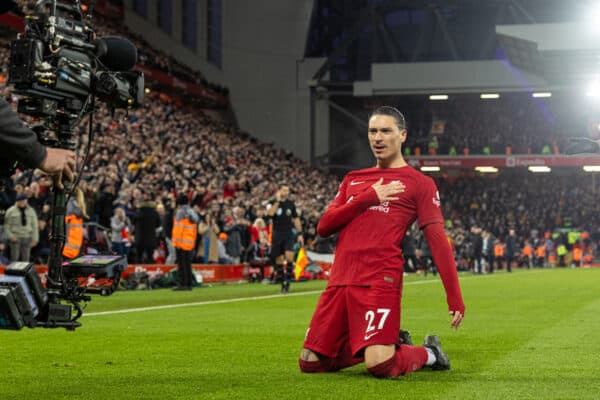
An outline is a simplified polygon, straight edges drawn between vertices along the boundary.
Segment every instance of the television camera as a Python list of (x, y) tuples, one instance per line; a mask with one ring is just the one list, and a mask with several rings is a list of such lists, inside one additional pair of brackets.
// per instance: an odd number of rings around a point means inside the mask
[[(25, 17), (26, 30), (11, 42), (8, 83), (14, 85), (13, 93), (21, 96), (17, 111), (44, 120), (35, 130), (41, 142), (48, 146), (76, 150), (79, 142), (73, 130), (84, 117), (89, 115), (89, 137), (84, 159), (86, 159), (93, 139), (92, 119), (96, 98), (114, 109), (130, 109), (142, 104), (144, 89), (144, 75), (131, 70), (137, 61), (137, 49), (128, 39), (116, 37), (96, 38), (90, 22), (95, 1), (83, 8), (80, 1), (37, 0), (29, 7), (31, 13)], [(62, 251), (65, 241), (65, 218), (66, 204), (78, 182), (60, 182), (55, 178), (53, 189), (51, 248), (45, 287), (32, 263), (14, 262), (9, 265), (0, 279), (0, 329), (20, 329), (24, 327), (63, 327), (71, 331), (82, 325), (77, 321), (83, 313), (83, 304), (91, 300), (90, 294), (110, 295), (116, 288), (127, 263), (125, 256), (103, 255), (82, 256), (68, 262), (63, 262)]]

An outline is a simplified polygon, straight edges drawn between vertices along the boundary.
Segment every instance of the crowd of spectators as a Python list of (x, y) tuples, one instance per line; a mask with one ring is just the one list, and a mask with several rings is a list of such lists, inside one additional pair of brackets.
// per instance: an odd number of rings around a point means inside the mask
[(507, 150), (512, 154), (552, 154), (561, 152), (571, 136), (598, 136), (598, 117), (597, 106), (588, 98), (561, 91), (548, 98), (532, 98), (529, 93), (503, 94), (499, 99), (483, 100), (474, 94), (452, 96), (448, 101), (430, 101), (423, 97), (416, 98), (399, 99), (397, 106), (406, 114), (409, 130), (406, 146), (412, 155), (418, 152), (425, 156), (434, 151), (437, 155), (490, 154), (506, 154)]
[[(217, 262), (221, 259), (238, 260), (244, 257), (252, 239), (258, 239), (258, 234), (251, 235), (252, 225), (264, 215), (279, 183), (288, 181), (297, 207), (301, 211), (308, 244), (316, 240), (316, 222), (338, 184), (337, 179), (309, 167), (307, 163), (270, 144), (262, 143), (240, 132), (230, 123), (218, 119), (215, 112), (191, 111), (168, 101), (157, 92), (146, 96), (143, 108), (113, 115), (111, 110), (100, 106), (94, 117), (94, 135), (79, 186), (84, 193), (91, 222), (100, 226), (87, 231), (89, 243), (98, 242), (101, 229), (112, 230), (109, 235), (116, 251), (129, 253), (132, 261), (145, 262), (164, 261), (168, 254), (171, 220), (177, 194), (186, 193), (204, 224), (210, 227), (205, 235), (209, 242), (221, 233), (227, 235), (226, 254), (210, 251), (219, 244), (214, 240), (207, 246), (198, 246), (198, 261)], [(2, 200), (4, 208), (12, 205), (19, 194), (26, 193), (47, 233), (50, 180), (42, 175), (20, 172), (5, 183), (9, 191)], [(87, 142), (86, 123), (75, 129), (80, 142), (79, 163), (83, 164)], [(15, 105), (16, 100), (9, 87), (2, 85), (0, 94)], [(47, 249), (41, 252), (34, 248), (33, 257), (47, 253)], [(7, 51), (4, 46), (0, 59), (7, 59)], [(38, 247), (49, 244), (40, 240)], [(34, 122), (30, 117), (24, 117), (27, 122)], [(159, 221), (150, 225), (149, 220)]]
[[(484, 257), (489, 271), (494, 263), (488, 259), (495, 259), (496, 268), (508, 268), (507, 262), (523, 267), (580, 265), (580, 261), (588, 263), (599, 255), (600, 249), (600, 206), (597, 201), (598, 191), (594, 184), (592, 176), (573, 173), (563, 176), (555, 174), (533, 174), (525, 171), (515, 172), (494, 177), (478, 176), (445, 177), (436, 180), (441, 196), (447, 234), (455, 248), (455, 253), (459, 268), (476, 270), (480, 259)], [(407, 246), (410, 254), (417, 255), (424, 260), (411, 262), (423, 270), (430, 254), (420, 232), (413, 227)], [(535, 254), (540, 246), (544, 248), (540, 258)], [(565, 263), (565, 255), (578, 262)], [(579, 248), (583, 256), (573, 258)], [(565, 246), (562, 261), (559, 248)]]
[[(100, 106), (94, 118), (94, 139), (86, 156), (87, 137), (85, 123), (75, 129), (79, 140), (79, 165), (85, 165), (79, 186), (84, 194), (87, 212), (90, 216), (86, 233), (88, 246), (99, 247), (111, 245), (113, 251), (128, 255), (133, 262), (172, 262), (172, 248), (169, 240), (176, 196), (184, 192), (200, 216), (200, 234), (195, 262), (231, 262), (264, 258), (269, 222), (266, 211), (280, 182), (288, 182), (302, 222), (307, 247), (332, 251), (333, 243), (320, 241), (315, 232), (318, 219), (337, 190), (339, 179), (312, 168), (289, 153), (240, 132), (230, 123), (200, 110), (193, 111), (173, 103), (158, 93), (148, 95), (141, 109), (114, 115), (106, 108)], [(570, 226), (590, 232), (591, 245), (597, 246), (600, 233), (600, 211), (589, 177), (579, 176), (533, 175), (526, 172), (487, 177), (467, 177), (438, 179), (449, 234), (457, 244), (457, 254), (467, 255), (472, 236), (471, 227), (478, 226), (502, 242), (511, 228), (516, 230), (520, 245), (542, 236), (542, 232), (556, 232), (559, 227)], [(498, 151), (509, 142), (517, 154), (529, 146), (538, 145), (542, 134), (557, 135), (556, 127), (530, 109), (511, 109), (510, 103), (497, 103), (498, 112), (492, 113), (477, 108), (479, 103), (464, 109), (450, 105), (441, 106), (436, 115), (447, 118), (444, 135), (456, 145), (463, 142), (474, 148), (487, 141)], [(20, 171), (4, 183), (7, 189), (0, 197), (1, 209), (11, 207), (20, 195), (25, 196), (38, 217), (39, 239), (31, 254), (34, 261), (45, 262), (49, 245), (50, 194), (51, 180), (37, 172)], [(15, 105), (15, 99), (4, 82), (0, 82), (0, 94)], [(8, 54), (6, 38), (0, 44), (0, 63), (6, 65)], [(7, 262), (6, 239), (0, 231), (0, 252)], [(532, 135), (519, 135), (521, 123)], [(415, 240), (419, 240), (418, 232), (413, 232)]]

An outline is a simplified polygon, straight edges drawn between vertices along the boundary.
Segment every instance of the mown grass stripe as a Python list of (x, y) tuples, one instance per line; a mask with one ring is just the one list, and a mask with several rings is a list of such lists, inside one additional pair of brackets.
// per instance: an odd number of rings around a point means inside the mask
[[(171, 309), (183, 307), (188, 307), (209, 305), (231, 303), (245, 301), (250, 301), (263, 300), (286, 297), (292, 297), (319, 294), (323, 291), (321, 290), (313, 290), (311, 291), (307, 291), (285, 294), (280, 294), (257, 296), (244, 297), (227, 299), (182, 303), (165, 305), (142, 307), (127, 309), (87, 313), (82, 316), (86, 317), (119, 314), (134, 313), (161, 310)], [(405, 282), (403, 286), (426, 284), (441, 282), (437, 280), (423, 280), (421, 281)], [(468, 277), (461, 277), (460, 281), (471, 279), (480, 279), (486, 277), (504, 276), (497, 274), (493, 275), (483, 275)], [(542, 272), (540, 271), (527, 271), (520, 274), (535, 272)]]

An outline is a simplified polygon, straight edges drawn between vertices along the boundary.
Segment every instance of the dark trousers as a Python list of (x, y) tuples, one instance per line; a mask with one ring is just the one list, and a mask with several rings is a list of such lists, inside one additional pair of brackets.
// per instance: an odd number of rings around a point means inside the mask
[[(496, 260), (495, 256), (494, 254), (490, 254), (488, 255), (487, 256), (487, 262), (489, 266), (489, 270), (488, 271), (489, 273), (493, 273), (494, 271), (494, 264)], [(498, 259), (499, 264), (498, 265), (498, 269), (499, 269), (503, 266), (499, 263), (502, 261)]]
[(155, 247), (146, 245), (147, 244), (139, 243), (136, 246), (136, 263), (145, 263), (152, 264), (154, 263), (153, 256), (154, 251)]
[(188, 251), (177, 248), (176, 251), (176, 261), (178, 268), (178, 279), (180, 287), (192, 287), (192, 265), (193, 251)]
[(277, 264), (276, 263), (275, 268), (277, 275), (277, 282), (281, 282), (283, 284), (289, 284), (293, 277), (293, 263), (288, 263), (284, 258), (284, 265)]
[(512, 270), (512, 263), (515, 259), (514, 255), (507, 255), (506, 258), (506, 268), (507, 272), (511, 272)]

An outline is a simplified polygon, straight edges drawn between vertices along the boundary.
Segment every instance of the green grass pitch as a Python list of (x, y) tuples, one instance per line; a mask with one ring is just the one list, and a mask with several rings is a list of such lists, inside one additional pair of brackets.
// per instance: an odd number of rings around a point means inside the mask
[[(438, 278), (413, 276), (406, 278), (403, 299), (402, 327), (410, 330), (414, 341), (420, 341), (426, 333), (438, 333), (452, 363), (452, 370), (445, 372), (421, 371), (395, 379), (374, 379), (361, 365), (333, 374), (303, 374), (298, 371), (297, 360), (306, 328), (324, 282), (299, 283), (292, 286), (292, 296), (277, 296), (277, 286), (242, 284), (197, 289), (191, 292), (174, 292), (167, 290), (119, 292), (108, 298), (94, 297), (81, 321), (83, 326), (74, 332), (41, 329), (0, 332), (0, 399), (379, 399), (600, 399), (600, 269), (568, 270), (521, 271), (480, 276), (460, 275), (467, 311), (463, 327), (457, 331), (450, 330), (443, 289)], [(170, 304), (185, 304), (175, 308), (158, 308)], [(146, 311), (134, 310), (141, 307), (157, 307)], [(130, 310), (124, 313), (101, 313), (118, 310)]]

